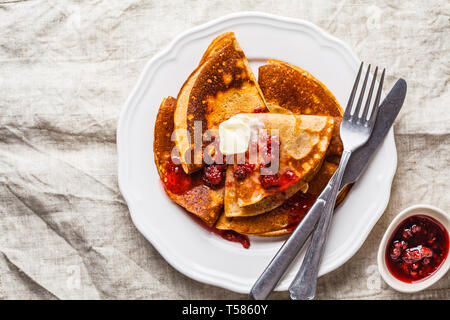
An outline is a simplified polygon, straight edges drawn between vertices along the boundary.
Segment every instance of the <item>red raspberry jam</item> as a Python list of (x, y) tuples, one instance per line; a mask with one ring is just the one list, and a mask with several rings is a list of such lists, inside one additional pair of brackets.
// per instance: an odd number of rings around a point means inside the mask
[(256, 113), (265, 113), (267, 111), (266, 108), (259, 106), (255, 108), (253, 112)]
[(259, 179), (261, 184), (263, 188), (267, 190), (270, 189), (278, 189), (280, 186), (280, 181), (278, 173), (270, 175), (260, 175)]
[(280, 178), (280, 190), (284, 190), (288, 188), (290, 186), (294, 184), (299, 181), (299, 177), (292, 171), (290, 170), (288, 170), (282, 174)]
[(232, 230), (223, 230), (208, 226), (202, 221), (198, 218), (192, 215), (190, 215), (192, 219), (196, 222), (203, 228), (208, 231), (217, 235), (228, 241), (240, 243), (247, 250), (250, 246), (250, 241), (248, 237), (248, 236), (239, 233)]
[(226, 156), (221, 153), (220, 148), (220, 137), (217, 136), (215, 139), (214, 144), (214, 152), (213, 157), (214, 163), (219, 164), (226, 164)]
[(238, 164), (234, 166), (233, 170), (233, 174), (237, 181), (243, 181), (248, 175), (252, 173), (256, 165), (248, 163), (243, 163), (245, 164)]
[(166, 165), (164, 173), (163, 182), (167, 189), (171, 192), (175, 194), (182, 194), (189, 190), (192, 184), (192, 180), (190, 176), (185, 173), (181, 165), (182, 164), (175, 164), (171, 159)]
[[(168, 163), (166, 164), (163, 178), (163, 182), (166, 188), (171, 192), (177, 194), (182, 194), (186, 192), (191, 188), (202, 183), (203, 182), (212, 187), (222, 186), (225, 180), (225, 175), (226, 165), (213, 164), (204, 168), (203, 174), (201, 170), (190, 175), (187, 175), (180, 164), (176, 164), (170, 159)], [(189, 215), (201, 226), (205, 229), (219, 236), (228, 241), (240, 243), (244, 248), (248, 249), (250, 246), (250, 242), (248, 236), (239, 233), (232, 230), (221, 230), (214, 227), (210, 227), (208, 226), (198, 218), (191, 215)]]
[(281, 191), (285, 190), (290, 186), (294, 184), (299, 181), (299, 177), (291, 170), (288, 170), (281, 175), (277, 174), (279, 173), (268, 175), (261, 175), (259, 179), (261, 184), (264, 189), (269, 190), (274, 190)]
[(223, 238), (224, 239), (228, 241), (240, 243), (247, 250), (250, 246), (250, 241), (248, 237), (248, 236), (239, 233), (232, 230), (222, 230), (215, 228), (214, 227), (213, 233), (217, 234)]
[(213, 187), (219, 187), (223, 185), (225, 180), (225, 177), (226, 165), (216, 164), (212, 164), (210, 165), (205, 167), (203, 173), (203, 180), (208, 186)]
[(303, 218), (314, 203), (316, 198), (310, 194), (306, 194), (301, 191), (299, 191), (287, 200), (279, 207), (271, 211), (276, 213), (283, 212), (288, 212), (288, 225), (287, 227), (288, 231), (293, 231)]
[(448, 233), (444, 226), (436, 220), (428, 216), (422, 215), (415, 215), (404, 220), (397, 228), (394, 232), (387, 246), (385, 256), (386, 263), (389, 270), (397, 279), (408, 283), (412, 283), (421, 280), (430, 276), (438, 269), (447, 257), (449, 248), (449, 238)]

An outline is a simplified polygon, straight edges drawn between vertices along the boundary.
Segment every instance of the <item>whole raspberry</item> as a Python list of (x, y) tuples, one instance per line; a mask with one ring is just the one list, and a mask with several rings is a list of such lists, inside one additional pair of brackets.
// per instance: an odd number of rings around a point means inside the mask
[(239, 164), (234, 167), (233, 172), (234, 177), (239, 181), (243, 181), (249, 174), (253, 172), (255, 165), (253, 164), (246, 163), (244, 164)]
[(225, 172), (226, 166), (224, 165), (213, 164), (204, 168), (203, 176), (203, 180), (208, 186), (212, 187), (216, 187), (220, 186), (224, 183), (225, 177)]
[(277, 174), (273, 174), (275, 175), (261, 175), (259, 179), (261, 184), (264, 189), (269, 189), (276, 188), (280, 186), (279, 175)]

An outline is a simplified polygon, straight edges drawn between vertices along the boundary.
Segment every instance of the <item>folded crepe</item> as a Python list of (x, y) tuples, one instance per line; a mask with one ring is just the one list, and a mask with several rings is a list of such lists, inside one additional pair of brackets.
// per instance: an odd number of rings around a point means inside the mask
[[(200, 137), (209, 129), (216, 129), (220, 123), (236, 114), (252, 112), (256, 109), (266, 110), (264, 98), (256, 80), (249, 66), (248, 62), (233, 33), (225, 33), (213, 40), (203, 56), (199, 65), (189, 77), (178, 94), (174, 119), (176, 144), (180, 153), (183, 170), (188, 174), (200, 169), (203, 165), (202, 158), (205, 141), (200, 147), (194, 148), (194, 136)], [(194, 123), (201, 123), (201, 130), (194, 131)]]
[[(290, 233), (302, 218), (301, 214), (296, 214), (289, 210), (295, 200), (310, 206), (325, 187), (338, 166), (342, 152), (342, 145), (339, 135), (339, 128), (343, 113), (342, 109), (333, 95), (322, 83), (306, 71), (300, 68), (281, 61), (270, 60), (267, 65), (260, 66), (258, 82), (265, 98), (266, 105), (270, 112), (296, 115), (303, 114), (332, 116), (335, 123), (330, 143), (324, 161), (318, 172), (308, 183), (308, 189), (305, 194), (300, 190), (278, 207), (266, 213), (252, 216), (228, 217), (222, 213), (216, 224), (217, 229), (232, 230), (241, 233), (262, 236), (278, 236)], [(336, 202), (336, 206), (342, 202), (348, 193), (350, 186), (346, 186), (339, 194)]]
[[(172, 200), (199, 218), (209, 226), (213, 226), (219, 215), (223, 212), (224, 192), (224, 188), (211, 188), (202, 182), (202, 172), (197, 172), (188, 176), (182, 169), (181, 166), (174, 163), (171, 156), (174, 149), (175, 145), (171, 138), (174, 127), (174, 113), (176, 105), (176, 99), (172, 97), (164, 99), (159, 109), (155, 125), (154, 138), (154, 143), (153, 147), (154, 151), (155, 163), (166, 192)], [(177, 179), (176, 184), (171, 185), (172, 175), (176, 175)], [(178, 156), (176, 151), (174, 157)]]
[[(334, 128), (334, 117), (302, 115), (292, 115), (270, 113), (242, 114), (238, 115), (248, 121), (261, 123), (267, 137), (271, 137), (271, 148), (274, 149), (274, 138), (277, 142), (278, 158), (278, 164), (274, 173), (260, 162), (254, 162), (262, 157), (257, 157), (249, 162), (254, 168), (243, 177), (235, 174), (235, 170), (239, 169), (239, 165), (228, 167), (226, 176), (225, 191), (225, 217), (238, 217), (258, 215), (269, 211), (279, 206), (285, 201), (300, 190), (307, 191), (308, 183), (317, 172), (321, 165), (326, 153)], [(261, 156), (265, 144), (257, 145)]]

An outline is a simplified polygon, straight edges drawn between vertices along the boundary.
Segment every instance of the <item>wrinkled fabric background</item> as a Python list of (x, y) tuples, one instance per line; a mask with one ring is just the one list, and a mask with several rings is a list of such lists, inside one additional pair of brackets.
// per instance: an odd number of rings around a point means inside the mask
[[(410, 295), (395, 292), (384, 283), (377, 271), (376, 254), (381, 237), (391, 220), (401, 210), (415, 203), (428, 203), (449, 211), (450, 112), (449, 107), (450, 42), (449, 1), (262, 1), (147, 1), (127, 0), (105, 1), (0, 1), (0, 299), (7, 299), (190, 299), (241, 299), (247, 296), (199, 283), (184, 276), (172, 268), (133, 226), (127, 207), (117, 185), (116, 129), (119, 113), (146, 62), (182, 31), (228, 13), (246, 10), (255, 10), (308, 20), (349, 44), (361, 59), (387, 67), (388, 73), (385, 90), (389, 89), (399, 76), (408, 81), (408, 94), (402, 111), (394, 125), (399, 161), (388, 208), (356, 255), (343, 266), (319, 280), (318, 299), (361, 299), (450, 298), (450, 273), (428, 290)], [(272, 294), (273, 298), (288, 298), (287, 292)]]

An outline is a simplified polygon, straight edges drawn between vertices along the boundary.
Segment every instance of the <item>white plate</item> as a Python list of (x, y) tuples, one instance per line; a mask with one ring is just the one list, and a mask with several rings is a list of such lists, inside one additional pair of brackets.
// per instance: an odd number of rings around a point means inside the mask
[[(245, 249), (239, 244), (226, 241), (200, 227), (179, 207), (167, 197), (159, 180), (152, 152), (154, 126), (158, 108), (163, 98), (171, 95), (176, 97), (181, 86), (196, 66), (205, 50), (215, 36), (227, 31), (234, 31), (238, 40), (246, 55), (256, 76), (258, 69), (269, 57), (283, 60), (308, 70), (329, 88), (341, 105), (345, 106), (360, 62), (346, 44), (331, 36), (309, 22), (260, 13), (246, 12), (226, 16), (187, 31), (180, 35), (166, 48), (148, 62), (138, 82), (127, 101), (120, 117), (117, 133), (119, 187), (128, 204), (133, 222), (139, 230), (171, 265), (184, 274), (199, 281), (242, 293), (248, 293), (253, 284), (286, 238), (265, 238), (251, 237), (251, 249)], [(397, 159), (393, 131), (391, 130), (366, 171), (336, 212), (328, 242), (319, 274), (323, 275), (339, 267), (356, 253), (387, 206), (392, 181), (396, 168)], [(304, 252), (302, 252), (279, 284), (276, 290), (286, 290), (300, 265)]]

